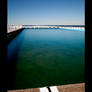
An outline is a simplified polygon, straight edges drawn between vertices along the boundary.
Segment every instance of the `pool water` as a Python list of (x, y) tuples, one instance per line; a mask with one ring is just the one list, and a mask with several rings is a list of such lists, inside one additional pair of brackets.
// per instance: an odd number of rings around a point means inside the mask
[(9, 89), (15, 89), (34, 88), (48, 86), (61, 85), (75, 83), (80, 83), (85, 81), (84, 79), (85, 59), (85, 32), (83, 31), (64, 30), (61, 29), (24, 29), (21, 33), (8, 44), (8, 54), (9, 80)]

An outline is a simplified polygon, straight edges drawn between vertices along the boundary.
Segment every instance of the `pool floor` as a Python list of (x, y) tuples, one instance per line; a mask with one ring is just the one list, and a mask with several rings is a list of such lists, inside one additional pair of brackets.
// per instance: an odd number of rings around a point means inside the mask
[(84, 82), (84, 60), (85, 49), (84, 51), (85, 45), (85, 40), (84, 42), (85, 36), (85, 32), (81, 31), (66, 30), (56, 29), (24, 29), (21, 33), (8, 44), (8, 57), (9, 75), (9, 89), (17, 89), (30, 88), (34, 88), (48, 86), (61, 85), (65, 84), (78, 83)]

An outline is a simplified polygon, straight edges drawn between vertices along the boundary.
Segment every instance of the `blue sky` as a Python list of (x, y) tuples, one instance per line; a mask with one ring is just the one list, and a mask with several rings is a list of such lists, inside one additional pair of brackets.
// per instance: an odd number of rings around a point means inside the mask
[(34, 25), (32, 24), (43, 25), (84, 25), (85, 23), (85, 0), (8, 0), (8, 24), (27, 24)]

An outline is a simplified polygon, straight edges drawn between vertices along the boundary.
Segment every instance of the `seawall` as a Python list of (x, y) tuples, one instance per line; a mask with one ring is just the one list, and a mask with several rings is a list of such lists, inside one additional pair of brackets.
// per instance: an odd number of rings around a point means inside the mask
[(7, 35), (7, 43), (8, 43), (12, 40), (22, 31), (24, 31), (22, 30), (26, 28), (21, 28), (16, 30), (15, 30), (11, 32), (8, 32)]

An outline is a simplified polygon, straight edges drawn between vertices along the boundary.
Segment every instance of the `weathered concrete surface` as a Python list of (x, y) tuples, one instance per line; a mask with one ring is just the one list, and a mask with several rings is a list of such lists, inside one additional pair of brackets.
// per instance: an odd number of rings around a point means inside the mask
[(7, 92), (40, 92), (40, 89), (38, 88), (31, 88), (33, 89), (29, 89), (19, 90), (13, 90)]
[[(71, 84), (59, 86), (56, 86), (58, 91), (59, 92), (85, 92), (85, 83), (81, 83), (77, 84)], [(15, 90), (10, 90), (7, 92), (40, 92), (40, 88), (31, 88), (33, 89), (29, 89)], [(49, 91), (48, 90), (48, 92), (49, 92)]]
[(59, 91), (60, 92), (85, 92), (85, 83), (80, 83), (82, 84), (72, 84), (60, 86), (57, 86), (57, 88)]
[(16, 29), (18, 30), (7, 33), (7, 43), (8, 43), (20, 33), (24, 28), (20, 28), (22, 29)]

